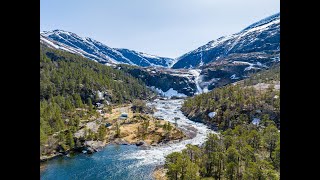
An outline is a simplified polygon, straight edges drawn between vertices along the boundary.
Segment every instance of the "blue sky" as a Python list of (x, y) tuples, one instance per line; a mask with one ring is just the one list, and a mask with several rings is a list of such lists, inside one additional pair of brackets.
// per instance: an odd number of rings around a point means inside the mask
[(181, 55), (222, 36), (232, 34), (238, 32), (253, 23), (270, 15), (280, 12), (280, 0), (40, 0), (40, 31), (47, 31), (56, 29), (60, 29), (73, 32), (81, 36), (90, 37), (103, 43), (110, 47), (119, 48), (126, 48), (161, 56), (175, 58)]

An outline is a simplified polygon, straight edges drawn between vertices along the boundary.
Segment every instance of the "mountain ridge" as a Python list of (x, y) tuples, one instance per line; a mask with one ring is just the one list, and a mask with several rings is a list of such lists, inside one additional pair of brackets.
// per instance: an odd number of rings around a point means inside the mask
[(280, 51), (280, 13), (276, 13), (252, 24), (237, 33), (220, 37), (218, 39), (210, 41), (206, 44), (184, 54), (175, 59), (171, 58), (156, 56), (134, 50), (123, 48), (112, 48), (104, 44), (89, 37), (81, 37), (74, 33), (63, 30), (56, 29), (56, 30), (40, 32), (40, 41), (48, 45), (53, 48), (60, 49), (78, 54), (103, 64), (124, 64), (135, 65), (143, 67), (151, 66), (155, 66), (178, 69), (181, 68), (198, 68), (204, 65), (224, 58), (228, 58), (229, 55), (236, 54), (257, 52), (261, 52), (269, 54), (275, 51)]
[(169, 67), (172, 63), (174, 59), (170, 58), (157, 56), (133, 50), (126, 49), (122, 48), (112, 48), (98, 41), (88, 37), (81, 37), (74, 33), (63, 30), (56, 29), (52, 31), (46, 31), (40, 32), (40, 42), (44, 43), (52, 48), (59, 49), (82, 55), (83, 56), (100, 63), (105, 64), (111, 63), (112, 64), (117, 64), (121, 63), (126, 64), (135, 65), (144, 67), (149, 66), (154, 66)]
[(202, 66), (202, 65), (219, 59), (223, 57), (226, 57), (231, 54), (236, 53), (266, 52), (267, 53), (270, 51), (280, 51), (280, 12), (270, 16), (248, 26), (242, 30), (240, 32), (225, 36), (223, 36), (215, 40), (210, 41), (206, 44), (197, 48), (197, 49), (188, 52), (177, 58), (177, 62), (171, 67), (176, 69), (181, 68), (194, 68)]

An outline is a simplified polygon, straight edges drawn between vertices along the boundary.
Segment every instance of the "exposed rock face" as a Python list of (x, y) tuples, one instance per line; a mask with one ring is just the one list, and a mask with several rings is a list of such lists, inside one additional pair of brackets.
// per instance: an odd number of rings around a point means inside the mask
[(204, 92), (214, 89), (214, 88), (223, 86), (247, 78), (249, 75), (257, 72), (271, 67), (280, 63), (281, 62), (276, 58), (280, 56), (279, 52), (274, 52), (270, 54), (257, 52), (242, 54), (233, 54), (225, 58), (220, 58), (222, 59), (207, 64), (201, 67), (201, 71), (200, 76), (201, 80), (199, 83), (200, 88), (204, 90)]
[(104, 147), (106, 144), (105, 142), (101, 141), (85, 141), (84, 146), (90, 148), (95, 151), (97, 151)]
[(54, 153), (50, 155), (48, 155), (40, 156), (40, 162), (44, 162), (55, 158), (60, 156), (64, 156), (63, 155), (62, 153)]
[(162, 68), (156, 68), (152, 67), (146, 68), (134, 67), (130, 67), (121, 65), (121, 69), (134, 77), (141, 79), (147, 86), (151, 87), (155, 87), (162, 90), (164, 92), (168, 91), (171, 88), (179, 93), (186, 94), (184, 95), (191, 96), (196, 92), (196, 86), (194, 80), (193, 74), (189, 74), (188, 70), (174, 70)]
[(121, 138), (117, 138), (113, 141), (115, 144), (124, 145), (128, 145), (129, 143), (123, 139)]
[(136, 144), (136, 146), (141, 146), (147, 144), (143, 141), (138, 141)]
[(160, 89), (165, 92), (171, 88), (179, 93), (184, 94), (188, 96), (192, 96), (198, 93), (207, 92), (217, 87), (220, 87), (246, 78), (252, 73), (269, 68), (280, 63), (280, 14), (278, 13), (251, 25), (238, 33), (228, 36), (220, 38), (205, 45), (178, 58), (176, 63), (172, 67), (173, 69), (156, 68), (152, 67), (146, 68), (122, 68), (133, 76), (140, 79), (145, 82), (147, 86), (153, 86)]
[(96, 152), (93, 148), (89, 147), (87, 147), (86, 150), (88, 154), (92, 154), (92, 153)]

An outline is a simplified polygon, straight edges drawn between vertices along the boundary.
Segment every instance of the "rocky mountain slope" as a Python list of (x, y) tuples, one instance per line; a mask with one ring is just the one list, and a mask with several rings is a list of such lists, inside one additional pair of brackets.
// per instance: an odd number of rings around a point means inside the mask
[[(280, 13), (277, 13), (251, 25), (244, 29), (238, 33), (227, 36), (224, 36), (212, 41), (208, 42), (207, 44), (185, 54), (178, 58), (176, 63), (174, 64), (172, 68), (193, 68), (200, 67), (211, 62), (217, 61), (239, 59), (246, 62), (253, 59), (247, 59), (245, 54), (256, 52), (254, 53), (259, 53), (255, 58), (255, 62), (253, 62), (256, 66), (260, 66), (267, 62), (259, 60), (260, 56), (268, 56), (269, 60), (273, 58), (279, 58), (280, 44)], [(251, 56), (255, 54), (250, 54)]]
[[(244, 79), (257, 72), (271, 67), (280, 64), (280, 14), (278, 13), (253, 24), (244, 29), (238, 33), (228, 36), (222, 37), (196, 49), (187, 53), (176, 59), (165, 58), (151, 55), (127, 49), (111, 48), (101, 43), (90, 38), (83, 38), (73, 33), (60, 30), (40, 33), (40, 41), (48, 46), (52, 48), (59, 49), (81, 55), (85, 57), (103, 64), (111, 65), (121, 69), (144, 82), (148, 86), (152, 88), (159, 93), (167, 97), (177, 96), (184, 97), (202, 93)], [(134, 65), (128, 66), (121, 64)]]
[(178, 58), (177, 61), (172, 68), (177, 69), (181, 68), (188, 69), (198, 69), (199, 74), (197, 78), (197, 86), (198, 92), (207, 92), (217, 87), (219, 87), (247, 78), (251, 74), (255, 73), (261, 70), (267, 69), (273, 66), (280, 64), (280, 14), (278, 13), (253, 24), (244, 29), (238, 33), (228, 36), (222, 37), (205, 45)]
[(153, 90), (161, 95), (168, 97), (174, 97), (172, 96), (180, 97), (193, 96), (197, 91), (197, 80), (195, 74), (192, 72), (195, 70), (181, 69), (173, 69), (154, 67), (140, 67), (124, 65), (117, 65), (119, 70), (120, 69), (125, 72), (142, 81)]
[(81, 37), (74, 33), (61, 30), (54, 30), (52, 31), (45, 31), (40, 33), (40, 42), (41, 42), (53, 48), (67, 51), (72, 53), (79, 54), (85, 57), (104, 64), (109, 63), (113, 64), (117, 64), (121, 63), (134, 65), (141, 66), (153, 66), (168, 67), (172, 65), (173, 59), (170, 58), (160, 57), (152, 55), (127, 49), (119, 49), (109, 47), (100, 42), (90, 38), (86, 37)]

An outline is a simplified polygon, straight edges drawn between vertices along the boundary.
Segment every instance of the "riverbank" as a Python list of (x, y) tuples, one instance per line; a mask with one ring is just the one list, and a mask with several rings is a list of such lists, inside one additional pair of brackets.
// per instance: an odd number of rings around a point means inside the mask
[[(215, 133), (205, 125), (201, 123), (193, 122), (183, 115), (180, 109), (184, 100), (180, 99), (157, 99), (147, 103), (148, 107), (154, 108), (154, 113), (150, 113), (145, 116), (154, 119), (149, 122), (148, 132), (145, 136), (145, 145), (138, 146), (129, 144), (135, 144), (135, 138), (130, 138), (133, 142), (127, 142), (124, 137), (106, 138), (107, 145), (97, 152), (90, 155), (86, 155), (82, 153), (69, 156), (62, 156), (61, 158), (50, 160), (45, 163), (46, 168), (41, 174), (41, 179), (54, 179), (57, 177), (67, 179), (103, 179), (118, 180), (135, 179), (155, 180), (153, 171), (158, 169), (156, 167), (163, 165), (165, 161), (165, 157), (170, 153), (183, 150), (187, 144), (200, 145), (205, 141), (207, 133)], [(155, 120), (165, 123), (169, 122), (175, 128), (183, 133), (185, 137), (181, 139), (171, 140), (167, 142), (163, 141), (153, 144), (148, 141), (149, 135), (154, 135), (153, 129), (155, 126)], [(142, 127), (144, 120), (137, 117), (138, 123), (132, 119), (134, 113), (128, 113), (129, 117), (120, 127), (120, 134), (127, 136), (127, 133), (131, 134), (129, 130), (134, 124), (138, 124)], [(106, 137), (109, 137), (110, 133), (114, 131), (114, 122), (110, 119), (105, 119), (112, 124), (107, 131)], [(164, 170), (158, 170), (155, 175), (163, 180), (165, 174)], [(126, 145), (112, 145), (114, 144), (128, 144)], [(101, 121), (104, 123), (107, 121)]]
[[(144, 140), (146, 144), (139, 146), (129, 144), (135, 144), (137, 138), (128, 137), (131, 142), (127, 142), (124, 137), (132, 130), (136, 132), (137, 128), (131, 126), (138, 123), (142, 128), (144, 123), (143, 118), (137, 117), (138, 122), (134, 122), (133, 113), (129, 113), (129, 118), (120, 125), (120, 133), (123, 137), (116, 137), (108, 139), (106, 146), (97, 152), (88, 156), (82, 153), (71, 157), (64, 156), (57, 160), (47, 161), (46, 168), (40, 175), (45, 179), (51, 179), (55, 177), (64, 177), (65, 179), (82, 178), (84, 177), (94, 179), (127, 180), (129, 176), (132, 179), (138, 179), (155, 180), (153, 169), (164, 164), (166, 156), (170, 153), (183, 150), (187, 144), (200, 145), (204, 142), (208, 133), (215, 133), (205, 125), (201, 123), (194, 122), (185, 117), (180, 110), (182, 104), (184, 100), (180, 99), (157, 99), (146, 103), (148, 107), (154, 108), (154, 113), (147, 114), (146, 117), (153, 119), (149, 123), (149, 127)], [(156, 134), (155, 125), (157, 121), (163, 126), (157, 130), (164, 133), (163, 123), (169, 122), (176, 129), (182, 132), (186, 136), (181, 139), (167, 141), (159, 141), (153, 144), (149, 141), (150, 137), (154, 137), (154, 142), (157, 139), (155, 135)], [(111, 124), (106, 137), (114, 131), (114, 122), (108, 119)], [(165, 173), (161, 171), (157, 173), (159, 177), (163, 179)], [(112, 145), (114, 144), (128, 144), (126, 145)]]
[(45, 156), (40, 156), (40, 162), (42, 162), (53, 159), (59, 156), (63, 156), (63, 154), (61, 153), (53, 153), (55, 154), (43, 155)]
[(153, 174), (153, 176), (155, 180), (166, 180), (168, 179), (166, 175), (167, 170), (163, 167), (165, 166), (158, 166), (154, 169)]
[[(84, 123), (82, 127), (74, 135), (76, 147), (72, 149), (68, 149), (64, 151), (54, 151), (50, 154), (40, 156), (40, 162), (44, 162), (59, 156), (67, 155), (72, 152), (81, 153), (86, 153), (90, 154), (100, 150), (109, 144), (127, 145), (148, 146), (156, 146), (160, 144), (166, 144), (172, 142), (183, 140), (190, 137), (190, 135), (185, 135), (181, 129), (177, 128), (174, 124), (167, 121), (159, 119), (147, 114), (141, 113), (136, 113), (132, 112), (130, 104), (129, 106), (119, 107), (112, 109), (112, 113), (108, 115), (106, 119), (98, 118), (92, 121)], [(104, 140), (95, 139), (89, 136), (93, 134), (99, 134), (99, 130), (100, 126), (105, 126), (105, 124), (109, 124), (105, 131)], [(128, 116), (126, 119), (120, 119), (118, 118), (123, 112), (127, 112)]]
[(172, 142), (162, 146), (162, 145), (143, 150), (138, 151), (128, 155), (125, 159), (139, 159), (139, 163), (135, 166), (144, 166), (148, 165), (152, 166), (157, 165), (155, 166), (163, 165), (165, 161), (165, 157), (169, 154), (173, 152), (177, 152), (181, 151), (185, 148), (187, 144), (197, 145), (201, 145), (206, 139), (208, 133), (217, 133), (209, 128), (204, 124), (197, 122), (191, 121), (185, 116), (183, 114), (180, 109), (184, 100), (179, 99), (164, 100), (158, 99), (154, 101), (147, 104), (149, 105), (147, 106), (154, 107), (157, 111), (152, 115), (157, 118), (165, 119), (172, 123), (177, 123), (177, 127), (187, 136), (185, 140), (174, 142)]

